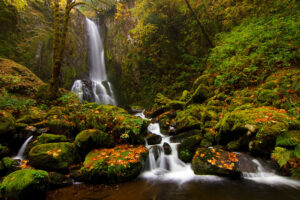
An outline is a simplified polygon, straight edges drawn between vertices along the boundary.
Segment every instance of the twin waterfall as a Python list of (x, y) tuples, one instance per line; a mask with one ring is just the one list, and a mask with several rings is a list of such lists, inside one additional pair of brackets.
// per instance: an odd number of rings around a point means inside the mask
[(90, 19), (86, 18), (86, 23), (88, 38), (88, 42), (89, 52), (88, 56), (89, 62), (89, 80), (76, 80), (73, 85), (71, 91), (77, 94), (80, 100), (85, 100), (93, 102), (96, 102), (100, 104), (109, 104), (116, 105), (116, 103), (111, 85), (107, 79), (107, 75), (106, 71), (104, 53), (104, 49), (100, 34), (97, 25)]

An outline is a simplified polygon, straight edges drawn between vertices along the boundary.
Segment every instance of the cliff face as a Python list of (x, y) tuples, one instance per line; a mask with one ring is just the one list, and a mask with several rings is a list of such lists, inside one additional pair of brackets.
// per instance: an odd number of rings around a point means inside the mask
[[(28, 67), (44, 81), (48, 82), (51, 76), (52, 49), (53, 25), (53, 18), (49, 0), (43, 1), (28, 1), (29, 5), (25, 10), (19, 13), (12, 7), (5, 6), (2, 0), (0, 0), (0, 23), (5, 25), (6, 29), (0, 31), (0, 57), (8, 58), (16, 61)], [(87, 49), (85, 23), (84, 17), (80, 12), (76, 11), (72, 14), (69, 31), (67, 38), (64, 63), (61, 76), (61, 85), (69, 90), (75, 78), (87, 76)]]

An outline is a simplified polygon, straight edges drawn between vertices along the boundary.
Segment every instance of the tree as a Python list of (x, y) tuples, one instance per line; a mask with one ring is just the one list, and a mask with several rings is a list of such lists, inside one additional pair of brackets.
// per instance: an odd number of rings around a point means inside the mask
[(27, 5), (27, 1), (25, 0), (3, 0), (6, 5), (11, 5), (15, 7), (18, 11), (23, 10)]
[(203, 26), (201, 22), (198, 18), (196, 14), (192, 8), (188, 0), (185, 0), (185, 1), (187, 5), (187, 6), (191, 12), (197, 22), (197, 23), (199, 26), (202, 32), (202, 33), (208, 42), (210, 46), (210, 47), (214, 47), (214, 46), (208, 35)]

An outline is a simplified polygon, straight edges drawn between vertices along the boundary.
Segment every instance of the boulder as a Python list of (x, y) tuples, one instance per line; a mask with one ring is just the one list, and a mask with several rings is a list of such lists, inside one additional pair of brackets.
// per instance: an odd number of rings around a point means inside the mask
[(31, 199), (38, 200), (45, 199), (48, 190), (49, 182), (49, 177), (47, 171), (29, 169), (25, 169), (23, 170), (19, 170), (12, 173), (7, 176), (3, 181), (1, 185), (1, 192), (4, 197), (8, 199), (21, 200), (26, 200)]
[(67, 170), (70, 165), (71, 164), (72, 164), (76, 156), (75, 155), (75, 149), (73, 143), (61, 142), (59, 143), (54, 143), (44, 144), (38, 145), (32, 148), (29, 153), (29, 159), (30, 165), (40, 169), (50, 170), (57, 171), (63, 171)]
[(83, 179), (88, 182), (111, 182), (109, 183), (122, 182), (134, 178), (139, 175), (141, 171), (148, 152), (146, 148), (142, 146), (120, 145), (110, 149), (96, 149), (91, 151), (86, 157), (82, 167), (81, 172)]
[(209, 91), (209, 87), (205, 86), (204, 84), (200, 84), (195, 91), (191, 96), (192, 97), (188, 100), (187, 105), (189, 105), (193, 103), (202, 103), (206, 100), (211, 96)]
[(78, 148), (79, 152), (82, 152), (85, 156), (90, 150), (103, 147), (110, 147), (114, 146), (114, 141), (113, 137), (109, 134), (104, 132), (97, 129), (89, 129), (81, 132), (76, 136), (75, 141), (76, 148)]
[(241, 176), (241, 172), (239, 169), (239, 157), (237, 154), (230, 152), (225, 151), (221, 149), (209, 148), (198, 148), (193, 158), (192, 163), (192, 170), (193, 168), (195, 174), (200, 175), (217, 175), (222, 176), (237, 177)]
[(155, 134), (151, 134), (146, 137), (148, 145), (151, 145), (160, 144), (162, 140), (162, 137), (159, 135)]
[(15, 118), (8, 112), (1, 110), (0, 111), (0, 134), (1, 136), (7, 134), (11, 133), (15, 131)]
[(171, 155), (172, 154), (172, 150), (170, 145), (169, 144), (165, 142), (163, 145), (164, 153), (167, 155)]
[(178, 145), (178, 155), (179, 159), (180, 159), (185, 162), (191, 162), (194, 154), (198, 146), (199, 146), (202, 139), (202, 137), (198, 135), (194, 135), (189, 137), (184, 140), (183, 141), (182, 143)]
[(0, 144), (0, 159), (3, 157), (8, 156), (10, 152), (9, 148), (6, 146), (2, 146), (4, 145)]
[(1, 177), (11, 173), (15, 171), (20, 169), (19, 165), (17, 161), (12, 159), (8, 157), (5, 157), (1, 159), (0, 164), (0, 175)]
[(72, 179), (67, 177), (67, 176), (64, 175), (56, 172), (50, 172), (48, 173), (49, 177), (49, 189), (51, 190), (64, 187), (72, 185)]

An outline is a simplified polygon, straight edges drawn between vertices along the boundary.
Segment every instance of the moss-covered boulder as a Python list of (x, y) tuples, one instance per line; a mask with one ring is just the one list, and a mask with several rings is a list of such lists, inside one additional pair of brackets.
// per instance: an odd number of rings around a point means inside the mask
[(221, 149), (209, 148), (198, 148), (193, 158), (192, 163), (192, 170), (193, 168), (195, 174), (200, 175), (216, 175), (233, 177), (237, 177), (241, 175), (241, 173), (239, 169), (239, 157), (237, 154), (230, 152), (225, 151)]
[(189, 137), (184, 140), (183, 141), (178, 147), (178, 156), (182, 161), (187, 162), (191, 162), (194, 154), (197, 148), (200, 144), (202, 137), (198, 135), (194, 135), (194, 136)]
[(1, 144), (0, 145), (0, 159), (3, 157), (8, 156), (10, 152), (10, 151), (8, 147)]
[(48, 191), (49, 181), (48, 173), (46, 171), (29, 169), (25, 169), (23, 170), (19, 170), (12, 173), (7, 176), (3, 181), (1, 185), (1, 192), (4, 197), (8, 199), (21, 200), (33, 199), (38, 200), (45, 199), (47, 191)]
[(137, 176), (141, 171), (145, 160), (147, 155), (148, 150), (144, 146), (139, 146), (135, 147), (131, 145), (122, 145), (109, 149), (96, 149), (91, 151), (86, 157), (81, 170), (81, 173), (85, 181), (92, 182), (120, 182), (128, 180), (133, 178)]
[(83, 153), (85, 156), (90, 150), (103, 147), (112, 147), (114, 144), (114, 140), (111, 134), (109, 134), (97, 129), (89, 129), (81, 132), (77, 135), (74, 142), (80, 153)]
[(12, 159), (8, 157), (5, 157), (0, 160), (0, 175), (1, 177), (13, 172), (20, 169), (19, 165), (17, 161)]
[(0, 111), (0, 135), (8, 134), (14, 131), (15, 129), (15, 118), (8, 112), (1, 110)]
[(50, 172), (48, 173), (49, 177), (49, 189), (51, 190), (59, 188), (68, 186), (72, 185), (72, 179), (67, 177), (68, 176), (55, 172)]
[(112, 133), (115, 139), (120, 142), (124, 142), (134, 144), (144, 144), (144, 138), (147, 133), (147, 127), (149, 123), (148, 121), (138, 117), (128, 114), (124, 109), (120, 108), (110, 105), (102, 105), (94, 109), (90, 110), (86, 116), (86, 122), (88, 127), (92, 129), (98, 129), (108, 133)]
[(202, 130), (198, 129), (193, 129), (195, 130), (191, 130), (184, 132), (183, 132), (177, 135), (171, 137), (170, 140), (171, 142), (176, 143), (180, 143), (184, 140), (191, 136), (198, 135), (202, 135)]
[(175, 124), (176, 133), (178, 134), (186, 131), (196, 129), (200, 129), (202, 124), (201, 117), (201, 110), (202, 110), (201, 106), (196, 105), (193, 105), (189, 106), (185, 109), (181, 111), (177, 111), (176, 113)]
[(0, 88), (5, 88), (8, 92), (16, 94), (25, 95), (32, 95), (36, 92), (38, 87), (44, 84), (38, 77), (27, 68), (11, 60), (0, 58), (0, 69), (1, 67), (0, 76)]
[(259, 107), (257, 108), (253, 108), (242, 110), (237, 110), (228, 113), (224, 115), (224, 116), (217, 126), (218, 130), (217, 139), (221, 144), (226, 144), (232, 141), (236, 141), (243, 145), (247, 145), (251, 152), (254, 153), (264, 155), (270, 155), (270, 154), (274, 148), (277, 137), (288, 130), (291, 123), (297, 119), (289, 116), (285, 110), (272, 107)]
[(75, 130), (76, 125), (73, 122), (63, 118), (61, 119), (55, 118), (55, 115), (53, 119), (48, 120), (48, 123), (50, 130), (51, 133), (64, 135), (68, 137), (72, 137)]
[(62, 171), (67, 170), (70, 165), (71, 164), (72, 164), (75, 158), (75, 149), (73, 144), (71, 143), (64, 142), (60, 142), (58, 143), (54, 143), (44, 144), (38, 145), (32, 148), (29, 153), (29, 161), (31, 165), (37, 168), (41, 169), (57, 171)]
[(276, 138), (276, 146), (287, 147), (294, 147), (298, 144), (300, 143), (300, 130), (294, 130), (286, 132), (285, 132), (280, 135)]
[(34, 140), (30, 141), (26, 149), (26, 151), (28, 151), (34, 147), (38, 145), (51, 143), (66, 142), (68, 141), (67, 137), (63, 135), (58, 135), (46, 133), (43, 133)]

